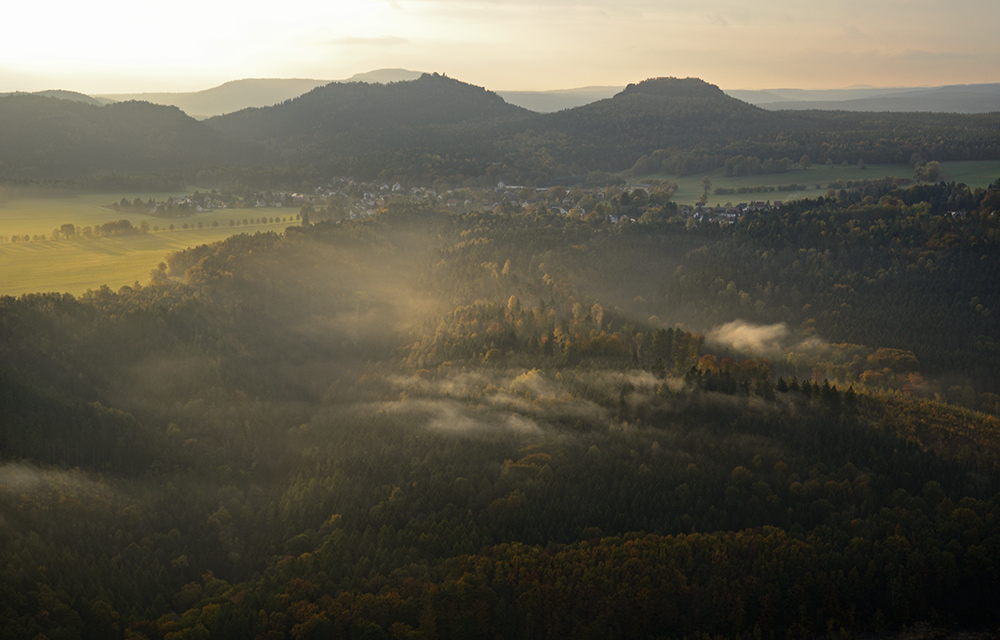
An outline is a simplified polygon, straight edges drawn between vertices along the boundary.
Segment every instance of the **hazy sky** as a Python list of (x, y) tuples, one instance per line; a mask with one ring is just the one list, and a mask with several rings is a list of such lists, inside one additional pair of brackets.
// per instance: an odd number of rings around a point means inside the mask
[(359, 72), (391, 67), (440, 72), (467, 82), (499, 90), (568, 88), (592, 85), (620, 85), (656, 76), (698, 76), (725, 89), (780, 88), (837, 88), (855, 85), (912, 86), (1000, 81), (1000, 0), (765, 0), (393, 0), (226, 0), (34, 0), (17, 2), (3, 10), (5, 29), (0, 41), (0, 91), (64, 88), (90, 93), (200, 90), (234, 79), (253, 77), (345, 78)]

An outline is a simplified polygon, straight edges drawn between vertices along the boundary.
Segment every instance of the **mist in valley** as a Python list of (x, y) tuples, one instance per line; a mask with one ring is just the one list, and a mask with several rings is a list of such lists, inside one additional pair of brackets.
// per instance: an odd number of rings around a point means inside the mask
[[(221, 638), (237, 629), (291, 633), (288, 603), (314, 603), (316, 610), (291, 614), (316, 625), (356, 598), (386, 605), (357, 605), (354, 624), (421, 626), (408, 607), (416, 606), (439, 625), (452, 624), (430, 593), (511, 549), (562, 554), (589, 547), (630, 554), (636, 541), (670, 550), (713, 532), (741, 532), (784, 550), (772, 531), (798, 537), (830, 527), (883, 527), (891, 506), (912, 495), (913, 510), (965, 501), (975, 513), (988, 511), (998, 485), (988, 463), (989, 443), (974, 457), (941, 435), (972, 414), (943, 408), (909, 441), (910, 396), (878, 396), (877, 384), (914, 384), (908, 393), (935, 392), (916, 385), (920, 362), (909, 350), (826, 340), (833, 323), (767, 320), (773, 310), (711, 271), (720, 265), (707, 259), (724, 240), (716, 231), (653, 223), (624, 227), (540, 209), (460, 213), (433, 206), (394, 203), (365, 220), (303, 224), (275, 233), (244, 234), (170, 255), (148, 285), (92, 291), (79, 298), (48, 293), (0, 300), (5, 417), (0, 437), (0, 526), (6, 567), (30, 583), (14, 629), (44, 628), (26, 613), (54, 597), (87, 628), (154, 638), (199, 626)], [(496, 573), (481, 593), (527, 592), (528, 583)], [(83, 592), (79, 557), (88, 557), (96, 596), (75, 605), (68, 594)], [(677, 624), (715, 624), (689, 608)], [(816, 541), (816, 563), (830, 563), (831, 551)], [(888, 602), (872, 592), (868, 620)], [(531, 610), (513, 605), (519, 624), (535, 619)], [(411, 590), (395, 604), (384, 603), (405, 584)], [(951, 522), (952, 511), (941, 506), (941, 523)], [(49, 597), (48, 581), (63, 589)]]

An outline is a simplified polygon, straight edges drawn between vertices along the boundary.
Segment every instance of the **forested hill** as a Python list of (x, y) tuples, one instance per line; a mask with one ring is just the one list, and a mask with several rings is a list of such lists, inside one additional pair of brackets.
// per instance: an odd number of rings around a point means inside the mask
[(98, 106), (81, 102), (30, 94), (13, 94), (0, 97), (0, 178), (14, 179), (25, 178), (37, 179), (85, 176), (98, 173), (189, 172), (204, 166), (235, 163), (237, 159), (246, 155), (247, 143), (234, 143), (217, 132), (189, 117), (175, 107), (166, 107), (143, 102), (127, 102)]
[(482, 125), (498, 120), (522, 117), (531, 112), (507, 103), (493, 92), (436, 74), (423, 74), (418, 80), (385, 84), (355, 83), (331, 83), (273, 107), (248, 109), (207, 120), (212, 127), (233, 138), (265, 141), (290, 151), (325, 153), (341, 156), (360, 154), (372, 146), (405, 148), (410, 146), (440, 144), (449, 130), (457, 125), (474, 123)]
[(906, 163), (915, 155), (940, 161), (1000, 158), (1000, 114), (972, 115), (944, 114), (863, 114), (840, 112), (769, 112), (728, 96), (717, 87), (697, 78), (655, 78), (631, 85), (611, 98), (550, 114), (536, 114), (508, 104), (492, 92), (441, 76), (424, 74), (419, 80), (381, 85), (359, 83), (331, 84), (271, 108), (249, 109), (206, 122), (234, 139), (264, 142), (286, 160), (356, 177), (425, 181), (442, 177), (478, 180), (482, 185), (497, 181), (542, 184), (570, 180), (593, 171), (620, 171), (633, 168), (637, 174), (659, 172), (688, 174), (716, 169), (735, 156), (756, 157), (771, 171), (788, 170), (805, 154), (814, 162)]
[[(612, 98), (552, 114), (536, 114), (508, 104), (494, 93), (443, 76), (426, 74), (416, 81), (379, 85), (360, 83), (330, 84), (274, 107), (246, 110), (208, 120), (209, 124), (232, 138), (266, 142), (287, 155), (311, 162), (371, 154), (374, 150), (411, 150), (422, 149), (439, 153), (456, 153), (482, 170), (486, 163), (502, 162), (508, 167), (527, 164), (539, 171), (546, 160), (533, 156), (554, 153), (561, 162), (578, 164), (583, 170), (628, 168), (640, 155), (659, 149), (719, 143), (758, 134), (773, 135), (782, 130), (801, 127), (802, 117), (771, 113), (725, 95), (719, 88), (698, 79), (657, 78), (630, 85)], [(384, 161), (392, 171), (393, 158)]]
[(768, 172), (786, 171), (804, 155), (816, 162), (908, 163), (914, 155), (941, 160), (980, 160), (1000, 157), (1000, 114), (882, 113), (854, 113), (839, 111), (767, 111), (726, 95), (717, 87), (696, 78), (658, 78), (631, 85), (614, 97), (574, 109), (542, 116), (532, 125), (537, 136), (534, 148), (545, 148), (555, 163), (561, 163), (563, 172), (574, 168), (620, 171), (632, 166), (636, 174), (657, 173), (690, 174), (720, 168), (729, 158), (754, 157), (771, 167)]
[(745, 136), (754, 131), (770, 131), (787, 127), (796, 120), (769, 112), (729, 96), (716, 86), (695, 78), (657, 78), (630, 85), (613, 97), (547, 116), (543, 120), (547, 129), (607, 143), (618, 136), (631, 145), (660, 147), (695, 143), (723, 136)]
[(971, 115), (919, 113), (769, 112), (725, 95), (718, 87), (697, 79), (658, 78), (631, 85), (614, 97), (552, 114), (538, 114), (510, 104), (491, 91), (436, 74), (423, 74), (419, 79), (386, 84), (332, 83), (272, 107), (252, 108), (198, 123), (176, 108), (135, 102), (98, 106), (34, 95), (0, 96), (0, 179), (46, 179), (112, 173), (194, 174), (204, 167), (315, 168), (319, 173), (426, 184), (442, 178), (472, 184), (564, 184), (577, 182), (591, 172), (632, 170), (637, 176), (653, 173), (692, 174), (723, 167), (728, 159), (753, 157), (768, 172), (788, 171), (804, 156), (817, 163), (908, 163), (913, 157), (939, 161), (1000, 159), (1000, 113)]
[(695, 78), (657, 78), (630, 85), (613, 97), (576, 108), (542, 116), (533, 125), (540, 134), (550, 136), (553, 144), (560, 138), (568, 143), (560, 146), (560, 156), (568, 161), (582, 153), (592, 168), (619, 170), (634, 163), (638, 156), (658, 149), (687, 148), (697, 145), (725, 143), (734, 138), (743, 139), (761, 135), (774, 135), (780, 131), (801, 128), (800, 119), (789, 115), (775, 114), (730, 97), (716, 86)]
[(332, 143), (352, 129), (362, 129), (368, 134), (387, 138), (404, 130), (471, 122), (486, 122), (499, 118), (510, 118), (525, 115), (529, 111), (509, 104), (493, 92), (437, 74), (423, 74), (418, 80), (385, 84), (363, 83), (331, 83), (272, 107), (246, 109), (207, 120), (212, 127), (233, 137), (284, 143)]

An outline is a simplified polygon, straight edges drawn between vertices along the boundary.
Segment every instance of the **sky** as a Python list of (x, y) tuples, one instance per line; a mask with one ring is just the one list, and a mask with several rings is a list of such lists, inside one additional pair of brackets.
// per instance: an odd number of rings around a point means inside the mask
[(35, 0), (4, 7), (5, 32), (0, 39), (0, 91), (74, 90), (89, 94), (200, 90), (241, 78), (305, 78), (334, 81), (379, 68), (402, 68), (440, 73), (494, 90), (547, 90), (602, 85), (618, 86), (659, 76), (698, 77), (726, 89), (887, 87), (1000, 82), (1000, 0), (780, 0), (752, 3), (743, 0), (321, 0), (225, 0)]

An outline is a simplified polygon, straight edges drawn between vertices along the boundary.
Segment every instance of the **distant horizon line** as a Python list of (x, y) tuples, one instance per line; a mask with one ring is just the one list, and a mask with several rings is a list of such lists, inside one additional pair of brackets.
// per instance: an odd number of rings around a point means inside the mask
[[(117, 96), (130, 96), (150, 94), (190, 94), (210, 91), (229, 84), (252, 81), (291, 81), (314, 82), (320, 85), (338, 82), (367, 81), (357, 77), (394, 71), (419, 74), (436, 72), (412, 70), (401, 68), (381, 68), (357, 73), (347, 78), (335, 79), (300, 77), (249, 77), (235, 78), (218, 82), (202, 88), (128, 91), (86, 91), (56, 86), (38, 90), (15, 89), (0, 91), (0, 95), (14, 93), (42, 93), (54, 91), (63, 91), (77, 93), (96, 98), (113, 98)], [(706, 82), (718, 86), (725, 91), (756, 92), (781, 91), (810, 91), (823, 92), (873, 90), (926, 89), (949, 87), (970, 87), (1000, 84), (996, 82), (929, 84), (874, 85), (864, 84), (826, 88), (795, 86), (777, 86), (762, 88), (750, 88), (738, 87), (724, 88), (708, 79), (698, 78)], [(633, 84), (647, 79), (669, 77), (681, 77), (664, 75), (645, 78), (617, 84), (594, 84), (557, 88), (538, 89), (510, 88), (495, 89), (475, 82), (451, 76), (454, 79), (499, 93), (551, 93), (607, 89), (623, 89), (629, 84)], [(440, 75), (448, 75), (443, 72), (437, 71)], [(410, 81), (404, 79), (391, 81)], [(386, 83), (377, 81), (373, 83)]]

